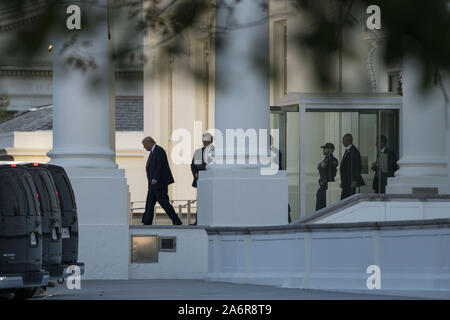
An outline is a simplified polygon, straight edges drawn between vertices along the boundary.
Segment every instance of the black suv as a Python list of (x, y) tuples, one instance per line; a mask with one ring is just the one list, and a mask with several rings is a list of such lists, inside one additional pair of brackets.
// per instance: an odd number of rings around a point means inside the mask
[(31, 175), (33, 181), (37, 191), (41, 214), (43, 239), (43, 268), (50, 272), (50, 278), (63, 278), (62, 257), (62, 244), (61, 231), (62, 225), (60, 207), (55, 184), (51, 173), (45, 166), (38, 163), (20, 165), (27, 169)]
[(15, 164), (0, 165), (0, 292), (14, 292), (17, 297), (31, 297), (38, 286), (48, 286), (49, 276), (48, 272), (42, 269), (43, 238), (42, 231), (42, 225), (37, 192), (29, 172), (25, 169)]
[[(56, 188), (57, 196), (59, 200), (62, 225), (61, 233), (62, 239), (62, 265), (75, 265), (79, 267), (82, 275), (84, 272), (84, 263), (78, 262), (78, 226), (77, 207), (75, 199), (75, 195), (68, 177), (63, 167), (55, 165), (45, 164), (38, 164), (49, 170), (53, 178)], [(65, 269), (64, 278), (68, 276)]]

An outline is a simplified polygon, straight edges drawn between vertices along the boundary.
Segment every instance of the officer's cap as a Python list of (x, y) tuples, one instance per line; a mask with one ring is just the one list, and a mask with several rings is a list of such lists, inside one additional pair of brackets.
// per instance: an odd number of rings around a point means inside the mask
[(202, 141), (212, 141), (212, 135), (209, 133), (207, 132), (203, 134), (202, 137)]
[(326, 148), (330, 148), (334, 150), (335, 148), (333, 144), (331, 143), (327, 143), (324, 145), (320, 147), (324, 149)]

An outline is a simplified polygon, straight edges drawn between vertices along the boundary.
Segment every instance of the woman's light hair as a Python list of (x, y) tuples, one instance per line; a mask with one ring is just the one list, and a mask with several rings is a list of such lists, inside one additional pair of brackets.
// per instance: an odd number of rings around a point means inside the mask
[(145, 143), (151, 142), (152, 144), (156, 144), (155, 140), (152, 138), (152, 137), (148, 136), (146, 137), (142, 140), (142, 144), (147, 144)]

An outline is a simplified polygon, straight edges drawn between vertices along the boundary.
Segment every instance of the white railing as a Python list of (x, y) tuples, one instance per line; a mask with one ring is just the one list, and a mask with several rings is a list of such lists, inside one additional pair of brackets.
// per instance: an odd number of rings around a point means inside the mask
[[(197, 205), (196, 200), (169, 200), (174, 208), (177, 215), (180, 219), (185, 225), (195, 225), (197, 222)], [(145, 209), (145, 201), (131, 201), (130, 204), (130, 217), (129, 221), (130, 225), (142, 225), (141, 219), (142, 219)], [(160, 205), (157, 203), (155, 206), (155, 212), (153, 220), (153, 225), (171, 225), (171, 221), (170, 219)]]
[[(315, 224), (311, 223), (276, 226), (240, 227), (206, 227), (209, 241), (208, 249), (208, 273), (205, 279), (211, 281), (280, 286), (287, 288), (329, 290), (346, 290), (370, 292), (377, 294), (391, 294), (395, 290), (398, 295), (407, 295), (407, 291), (416, 293), (425, 291), (450, 292), (450, 219), (421, 220)], [(372, 278), (374, 266), (378, 271), (377, 278), (381, 280), (379, 290), (371, 290)]]

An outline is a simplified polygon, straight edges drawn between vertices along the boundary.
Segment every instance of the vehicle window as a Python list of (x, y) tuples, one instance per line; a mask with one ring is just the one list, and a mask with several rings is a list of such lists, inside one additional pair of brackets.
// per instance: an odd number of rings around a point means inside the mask
[(20, 182), (21, 185), (23, 189), (26, 196), (26, 200), (27, 208), (28, 215), (36, 215), (34, 214), (40, 215), (40, 211), (39, 204), (38, 199), (37, 201), (36, 189), (30, 175), (25, 175)]
[(45, 181), (45, 185), (48, 192), (50, 202), (51, 206), (56, 211), (59, 207), (59, 201), (56, 194), (56, 187), (54, 183), (53, 179), (49, 172), (45, 171), (41, 173), (41, 178)]
[(30, 198), (30, 201), (34, 207), (37, 212), (38, 215), (40, 215), (40, 211), (39, 204), (36, 197), (34, 196), (36, 192), (36, 190), (33, 182), (31, 178), (31, 176), (26, 176), (26, 178), (25, 180), (27, 185), (30, 192), (33, 196), (34, 197)]
[(30, 210), (30, 208), (34, 208), (33, 207), (30, 200), (31, 196), (31, 192), (25, 187), (23, 182), (22, 179), (18, 179), (17, 182), (17, 184), (23, 198), (24, 210), (28, 215), (31, 215)]
[(13, 191), (16, 196), (18, 200), (20, 215), (26, 215), (29, 211), (28, 207), (27, 196), (24, 192), (24, 190), (22, 186), (21, 181), (22, 177), (20, 172), (19, 174), (15, 175), (14, 174), (14, 179), (11, 180), (11, 184), (13, 188)]
[(72, 211), (74, 207), (72, 199), (71, 189), (62, 175), (56, 172), (53, 176), (59, 196), (61, 210), (68, 211)]
[(0, 204), (1, 210), (0, 214), (3, 216), (17, 216), (21, 215), (21, 212), (19, 204), (19, 200), (16, 192), (15, 192), (11, 182), (11, 176), (7, 175), (2, 175), (0, 178)]
[(33, 181), (37, 190), (39, 196), (38, 198), (40, 206), (42, 211), (47, 212), (51, 211), (51, 209), (49, 197), (49, 193), (46, 186), (46, 183), (40, 173), (36, 172), (35, 172), (33, 176), (34, 177)]
[(70, 183), (67, 177), (68, 176), (63, 175), (63, 178), (66, 184), (67, 189), (70, 191), (69, 193), (72, 206), (72, 207), (76, 207), (75, 199), (74, 197), (74, 193)]

